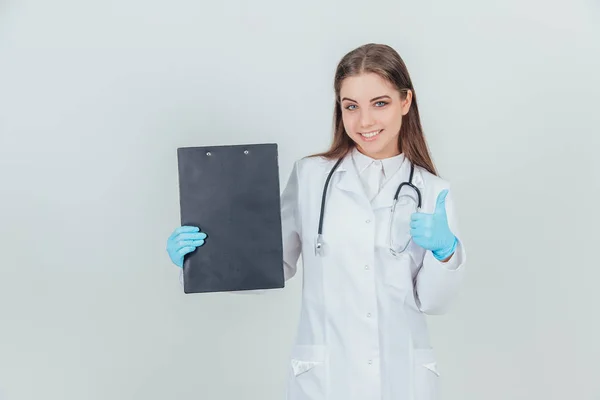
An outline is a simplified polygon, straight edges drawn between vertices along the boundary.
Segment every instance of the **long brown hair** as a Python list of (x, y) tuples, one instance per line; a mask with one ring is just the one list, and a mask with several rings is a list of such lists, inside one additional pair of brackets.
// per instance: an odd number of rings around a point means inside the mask
[(347, 135), (343, 124), (340, 97), (340, 91), (343, 80), (348, 77), (366, 73), (375, 73), (393, 84), (399, 91), (402, 99), (406, 98), (407, 89), (412, 92), (412, 101), (409, 111), (403, 118), (398, 140), (398, 147), (408, 160), (433, 174), (438, 175), (430, 155), (427, 143), (425, 139), (420, 119), (416, 95), (411, 79), (404, 61), (394, 49), (387, 45), (370, 43), (359, 47), (346, 54), (339, 63), (335, 72), (334, 87), (335, 95), (333, 139), (330, 149), (323, 153), (315, 154), (310, 157), (321, 156), (330, 159), (338, 159), (348, 154), (355, 144), (351, 138)]

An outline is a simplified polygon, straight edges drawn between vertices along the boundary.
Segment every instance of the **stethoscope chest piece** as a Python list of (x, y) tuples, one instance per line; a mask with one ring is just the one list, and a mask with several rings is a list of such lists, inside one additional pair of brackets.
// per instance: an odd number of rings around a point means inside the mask
[(323, 256), (325, 252), (324, 248), (325, 246), (324, 242), (323, 241), (323, 237), (320, 233), (317, 237), (315, 247), (315, 255), (318, 256)]

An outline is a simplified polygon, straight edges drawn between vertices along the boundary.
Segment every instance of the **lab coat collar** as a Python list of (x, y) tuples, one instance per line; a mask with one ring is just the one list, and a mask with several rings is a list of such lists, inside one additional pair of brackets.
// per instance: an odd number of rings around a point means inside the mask
[[(357, 169), (354, 164), (352, 153), (348, 153), (344, 158), (336, 170), (333, 175), (331, 184), (342, 190), (355, 194), (362, 195), (366, 201), (366, 197)], [(390, 177), (380, 193), (373, 199), (372, 206), (375, 208), (391, 206), (396, 189), (400, 183), (408, 180), (410, 173), (410, 162), (402, 155), (401, 162), (394, 174)], [(423, 178), (420, 170), (416, 165), (412, 182), (423, 192), (424, 187)], [(331, 166), (325, 171), (328, 175), (337, 160), (333, 160), (330, 164)], [(334, 177), (339, 173), (341, 176), (335, 185)]]
[[(334, 173), (334, 178), (337, 174), (341, 174), (341, 176), (337, 182), (336, 187), (343, 190), (354, 193), (363, 193), (364, 191), (357, 172), (352, 160), (351, 153), (348, 153), (343, 159), (338, 167)], [(335, 182), (332, 176), (332, 181), (331, 183)], [(335, 160), (332, 164), (332, 167), (335, 163)], [(330, 169), (326, 172), (329, 173)]]
[[(406, 160), (408, 162), (403, 162), (397, 172), (387, 180), (381, 190), (372, 201), (372, 208), (375, 209), (385, 207), (391, 207), (396, 191), (401, 183), (409, 181), (411, 163)], [(422, 197), (424, 194), (424, 188), (423, 177), (420, 169), (415, 166), (412, 183), (419, 189)], [(417, 201), (417, 197), (414, 191), (408, 187), (402, 189), (402, 194), (406, 194), (412, 197)]]

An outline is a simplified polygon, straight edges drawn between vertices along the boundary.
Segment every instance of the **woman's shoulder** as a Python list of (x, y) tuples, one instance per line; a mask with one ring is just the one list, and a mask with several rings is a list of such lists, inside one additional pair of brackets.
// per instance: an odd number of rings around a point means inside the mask
[(450, 187), (450, 181), (443, 178), (430, 172), (426, 169), (422, 167), (418, 166), (416, 168), (419, 172), (423, 181), (424, 187), (434, 187), (442, 190)]
[(332, 168), (336, 161), (322, 156), (317, 155), (315, 156), (306, 156), (302, 158), (295, 161), (295, 167), (299, 173), (306, 174), (310, 174), (315, 173), (319, 171), (328, 171)]

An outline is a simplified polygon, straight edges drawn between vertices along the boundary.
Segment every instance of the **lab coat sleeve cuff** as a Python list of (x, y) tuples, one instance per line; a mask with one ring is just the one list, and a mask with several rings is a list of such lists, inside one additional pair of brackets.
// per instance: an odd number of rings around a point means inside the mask
[(454, 252), (451, 258), (447, 262), (443, 262), (435, 258), (430, 252), (427, 256), (430, 256), (431, 260), (430, 262), (434, 264), (438, 264), (442, 268), (449, 271), (456, 271), (464, 265), (465, 261), (465, 256), (464, 247), (461, 242), (457, 238), (457, 244)]
[(454, 299), (459, 289), (464, 275), (465, 255), (463, 245), (459, 242), (455, 252), (450, 260), (445, 263), (436, 259), (430, 252), (427, 252), (423, 261), (423, 265), (416, 279), (416, 287), (419, 299), (419, 309), (423, 312), (430, 315), (439, 315), (445, 313)]

